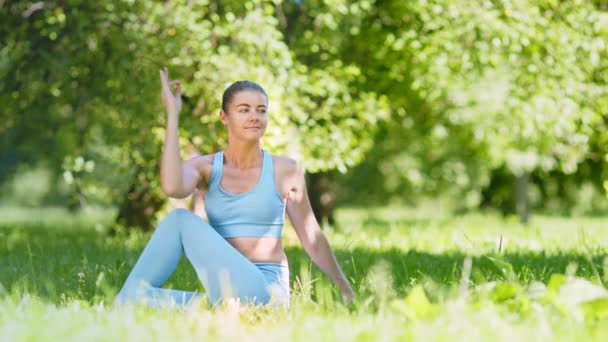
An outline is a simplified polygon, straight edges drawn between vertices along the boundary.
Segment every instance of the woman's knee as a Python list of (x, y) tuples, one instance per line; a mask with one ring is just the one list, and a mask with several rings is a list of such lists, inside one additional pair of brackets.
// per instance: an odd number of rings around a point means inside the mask
[(161, 229), (164, 227), (173, 227), (177, 226), (178, 227), (182, 225), (185, 220), (189, 219), (189, 215), (194, 215), (193, 213), (186, 209), (181, 208), (177, 208), (170, 211), (159, 223), (157, 229)]
[(181, 219), (181, 226), (182, 232), (196, 232), (199, 234), (218, 234), (209, 224), (209, 223), (204, 220), (200, 217), (189, 211), (187, 213), (183, 213)]
[(200, 232), (208, 232), (210, 233), (215, 231), (207, 222), (200, 217), (196, 215), (191, 211), (183, 208), (176, 208), (169, 212), (163, 219), (159, 225), (159, 229), (161, 226), (174, 227), (181, 231), (194, 229)]
[(181, 220), (190, 216), (190, 215), (194, 215), (191, 211), (184, 208), (176, 208), (172, 210), (164, 217), (167, 219), (174, 219)]

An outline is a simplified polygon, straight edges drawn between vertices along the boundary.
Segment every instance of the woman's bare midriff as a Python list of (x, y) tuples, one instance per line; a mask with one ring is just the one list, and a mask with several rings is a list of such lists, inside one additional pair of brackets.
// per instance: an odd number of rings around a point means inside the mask
[(274, 237), (235, 237), (226, 239), (231, 245), (237, 249), (240, 253), (253, 262), (257, 262), (278, 263), (287, 266), (287, 257), (283, 249), (281, 239)]

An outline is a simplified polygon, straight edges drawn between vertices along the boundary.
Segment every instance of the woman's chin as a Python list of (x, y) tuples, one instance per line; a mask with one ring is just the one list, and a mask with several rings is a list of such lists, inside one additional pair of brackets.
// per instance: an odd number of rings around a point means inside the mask
[(241, 139), (245, 141), (257, 141), (261, 139), (263, 135), (261, 132), (253, 134), (251, 131), (250, 133), (241, 135)]
[(244, 136), (249, 139), (259, 139), (264, 135), (264, 131), (260, 129), (248, 129), (247, 131), (246, 129)]

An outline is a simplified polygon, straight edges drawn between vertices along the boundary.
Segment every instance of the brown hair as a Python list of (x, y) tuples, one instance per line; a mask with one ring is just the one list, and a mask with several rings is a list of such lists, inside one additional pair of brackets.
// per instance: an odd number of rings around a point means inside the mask
[(227, 113), (228, 106), (233, 99), (233, 98), (238, 92), (246, 90), (254, 90), (259, 92), (267, 98), (269, 97), (263, 87), (256, 83), (251, 81), (245, 80), (235, 82), (228, 87), (224, 92), (222, 98), (222, 110)]

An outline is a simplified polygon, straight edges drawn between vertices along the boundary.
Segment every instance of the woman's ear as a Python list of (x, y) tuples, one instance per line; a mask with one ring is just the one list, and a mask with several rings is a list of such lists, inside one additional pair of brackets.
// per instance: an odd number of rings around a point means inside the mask
[(221, 120), (224, 125), (227, 125), (227, 114), (222, 110), (220, 110), (220, 116)]

